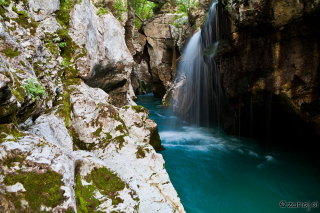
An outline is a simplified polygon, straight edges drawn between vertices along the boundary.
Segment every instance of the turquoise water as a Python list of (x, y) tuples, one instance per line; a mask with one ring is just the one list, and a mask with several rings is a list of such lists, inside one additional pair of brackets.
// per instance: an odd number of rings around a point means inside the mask
[[(161, 106), (161, 99), (156, 98), (151, 94), (138, 96), (137, 104), (143, 106), (148, 109), (150, 113), (149, 117), (157, 122), (162, 143), (166, 150), (160, 152), (166, 161), (165, 165), (171, 180), (181, 199), (183, 205), (187, 213), (230, 213), (266, 213), (307, 212), (305, 208), (280, 208), (279, 204), (282, 200), (288, 202), (313, 202), (320, 201), (320, 180), (319, 163), (296, 153), (286, 153), (269, 148), (261, 148), (253, 140), (240, 139), (236, 137), (227, 136), (221, 131), (207, 128), (191, 127), (178, 119), (166, 108)], [(310, 208), (311, 212), (320, 212), (320, 208)]]

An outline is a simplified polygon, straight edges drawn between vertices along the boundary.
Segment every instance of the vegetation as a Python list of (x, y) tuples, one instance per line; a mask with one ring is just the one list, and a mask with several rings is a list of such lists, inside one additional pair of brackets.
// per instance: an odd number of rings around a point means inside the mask
[(0, 0), (0, 6), (4, 6), (8, 7), (10, 5), (11, 1), (9, 0)]
[(79, 174), (76, 176), (75, 197), (76, 195), (77, 210), (79, 213), (86, 212), (99, 212), (96, 208), (100, 205), (101, 201), (100, 201), (94, 197), (95, 191), (99, 191), (102, 195), (106, 195), (108, 198), (112, 199), (112, 205), (116, 205), (124, 201), (118, 196), (118, 192), (125, 188), (125, 183), (115, 174), (106, 168), (102, 168), (96, 169), (96, 168), (83, 179), (91, 185), (83, 185), (81, 180), (81, 176)]
[(123, 2), (121, 0), (117, 0), (114, 2), (114, 6), (115, 14), (119, 20), (119, 21), (123, 21), (123, 15), (122, 15), (124, 12), (128, 12), (127, 7), (127, 5)]
[(142, 106), (131, 106), (133, 110), (134, 110), (138, 113), (143, 112), (147, 112), (147, 109)]
[(7, 48), (4, 52), (7, 57), (13, 58), (20, 55), (20, 52), (16, 50), (8, 49)]
[[(6, 176), (4, 180), (4, 184), (8, 186), (13, 185), (19, 182), (23, 185), (26, 190), (26, 193), (9, 193), (6, 195), (8, 199), (12, 201), (17, 209), (21, 208), (21, 200), (24, 199), (28, 202), (31, 212), (40, 212), (40, 207), (42, 204), (48, 207), (54, 207), (60, 204), (64, 201), (64, 191), (60, 188), (63, 184), (62, 180), (62, 175), (50, 170), (46, 171), (48, 172), (42, 174), (38, 174), (31, 172), (16, 174), (11, 174)], [(20, 158), (15, 160), (21, 161)]]
[[(138, 15), (142, 20), (146, 20), (152, 17), (153, 15), (158, 13), (166, 2), (167, 1), (156, 3), (145, 0), (129, 0), (129, 6), (133, 6), (132, 7), (136, 15)], [(197, 7), (199, 6), (199, 2), (195, 0), (171, 0), (171, 1), (167, 3), (169, 8), (175, 8), (176, 6), (176, 13), (182, 13), (186, 16), (188, 12), (188, 8), (193, 7)], [(135, 27), (139, 29), (141, 25), (141, 20), (140, 22), (139, 18), (135, 17)], [(175, 11), (170, 11), (173, 12)]]
[[(136, 15), (138, 15), (141, 19), (146, 20), (150, 18), (154, 15), (154, 10), (157, 11), (163, 4), (164, 3), (160, 4), (155, 3), (145, 0), (129, 0), (128, 2), (129, 4), (133, 9)], [(141, 20), (140, 22), (139, 18), (135, 17), (135, 25), (137, 29), (139, 29), (141, 25)]]
[(99, 7), (97, 13), (97, 15), (101, 16), (99, 15), (104, 15), (109, 13), (109, 9), (107, 8)]
[(18, 11), (16, 7), (12, 7), (13, 11), (17, 13), (19, 17), (20, 18), (15, 19), (13, 19), (23, 27), (26, 29), (29, 28), (32, 35), (35, 35), (36, 31), (37, 26), (38, 28), (39, 23), (35, 21), (28, 16), (26, 12), (22, 11)]
[(42, 96), (45, 95), (45, 90), (42, 86), (37, 80), (36, 78), (29, 78), (26, 80), (26, 84), (24, 86), (25, 90), (26, 88), (27, 95), (31, 95), (35, 100), (38, 96)]
[(136, 153), (135, 153), (137, 158), (144, 158), (146, 156), (144, 151), (143, 148), (144, 147), (139, 146)]
[[(16, 141), (20, 139), (24, 134), (17, 129), (13, 124), (0, 124), (0, 143), (1, 143), (5, 141)], [(7, 139), (8, 134), (9, 135), (11, 136), (10, 139)]]

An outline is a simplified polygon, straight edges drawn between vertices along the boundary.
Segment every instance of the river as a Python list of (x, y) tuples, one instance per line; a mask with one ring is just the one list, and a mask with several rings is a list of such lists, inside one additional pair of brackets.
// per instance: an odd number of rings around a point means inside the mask
[[(227, 136), (223, 132), (213, 128), (193, 127), (173, 116), (168, 108), (161, 106), (161, 99), (155, 97), (151, 94), (138, 96), (137, 104), (143, 106), (148, 109), (150, 113), (149, 117), (157, 123), (162, 143), (166, 150), (160, 152), (165, 160), (165, 167), (187, 213), (242, 213), (287, 213), (306, 212), (307, 208), (288, 208), (289, 202), (302, 202), (310, 206), (310, 212), (320, 212), (320, 208), (312, 208), (311, 204), (316, 205), (320, 200), (320, 175), (318, 162), (295, 152), (286, 152), (266, 146), (261, 147), (256, 142), (249, 139)], [(286, 207), (282, 209), (279, 205), (281, 201), (286, 201)]]

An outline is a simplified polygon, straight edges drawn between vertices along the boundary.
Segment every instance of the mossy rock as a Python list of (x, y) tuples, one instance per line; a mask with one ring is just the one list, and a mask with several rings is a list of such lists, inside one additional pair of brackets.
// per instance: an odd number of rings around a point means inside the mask
[[(51, 170), (49, 170), (45, 173), (39, 174), (32, 172), (21, 172), (17, 174), (13, 174), (7, 175), (4, 179), (4, 184), (8, 186), (13, 185), (19, 182), (23, 185), (26, 190), (25, 192), (12, 193), (8, 193), (5, 195), (6, 199), (11, 201), (14, 205), (17, 212), (40, 212), (40, 206), (42, 205), (53, 208), (63, 203), (65, 199), (63, 195), (65, 191), (60, 188), (65, 184), (61, 181), (62, 175)], [(21, 203), (21, 199), (25, 199), (28, 203), (28, 209), (24, 209)]]
[[(21, 132), (17, 129), (15, 125), (11, 124), (0, 124), (0, 143), (1, 143), (5, 141), (16, 141), (18, 140), (25, 135), (25, 134)], [(6, 140), (7, 136), (11, 136), (14, 138), (7, 139)]]
[(20, 55), (20, 52), (18, 50), (6, 49), (4, 52), (7, 57), (13, 58)]
[(37, 27), (38, 27), (39, 23), (35, 21), (28, 16), (26, 12), (22, 11), (18, 11), (16, 7), (12, 7), (12, 10), (18, 14), (19, 18), (13, 19), (15, 21), (19, 24), (24, 28), (27, 29), (29, 28), (32, 35), (35, 35)]
[(161, 145), (161, 141), (160, 136), (158, 132), (158, 128), (153, 128), (155, 129), (150, 129), (150, 140), (149, 144), (153, 146), (156, 151), (160, 151), (166, 149)]
[(3, 165), (8, 167), (9, 168), (13, 167), (16, 164), (14, 163), (19, 163), (19, 167), (21, 168), (24, 161), (25, 161), (26, 157), (25, 155), (16, 155), (14, 156), (8, 157), (5, 159), (4, 159), (2, 163), (3, 163)]
[(138, 147), (137, 152), (135, 153), (137, 158), (139, 159), (140, 158), (144, 158), (146, 155), (144, 150), (143, 147), (139, 146)]
[(131, 106), (133, 110), (135, 110), (136, 113), (144, 112), (143, 113), (145, 112), (146, 113), (149, 111), (147, 109), (142, 106)]
[(117, 205), (124, 201), (118, 196), (118, 192), (125, 188), (125, 183), (113, 172), (106, 168), (94, 168), (94, 170), (83, 179), (87, 182), (92, 184), (90, 185), (82, 185), (81, 177), (78, 173), (76, 176), (75, 197), (76, 197), (77, 210), (79, 213), (86, 212), (101, 212), (96, 210), (101, 203), (98, 199), (94, 197), (95, 191), (98, 190), (102, 195), (106, 195), (108, 198), (112, 199), (112, 204)]

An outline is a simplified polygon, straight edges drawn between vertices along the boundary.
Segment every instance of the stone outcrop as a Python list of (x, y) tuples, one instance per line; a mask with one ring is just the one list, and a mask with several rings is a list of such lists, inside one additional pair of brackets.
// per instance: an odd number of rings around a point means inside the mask
[(175, 47), (173, 38), (171, 34), (170, 27), (169, 23), (173, 22), (174, 18), (178, 16), (174, 14), (161, 14), (155, 16), (143, 26), (143, 32), (147, 38), (147, 42), (148, 52), (150, 56), (150, 66), (154, 85), (153, 92), (156, 97), (162, 97), (165, 93), (167, 89), (171, 86), (175, 73), (172, 69), (172, 65), (173, 51)]
[(184, 212), (183, 207), (164, 167), (164, 159), (156, 151), (162, 148), (157, 126), (148, 116), (148, 111), (132, 101), (134, 95), (130, 77), (132, 72), (133, 59), (125, 44), (124, 29), (110, 13), (97, 15), (98, 9), (88, 0), (63, 2), (52, 0), (47, 6), (40, 1), (2, 1), (0, 7), (0, 170), (0, 212), (38, 212), (42, 211), (59, 212), (91, 212), (95, 211), (106, 212)]
[(148, 64), (144, 59), (138, 64), (139, 63), (135, 63), (131, 77), (132, 84), (135, 94), (139, 95), (147, 93), (152, 93), (153, 91), (153, 79), (150, 73), (149, 72), (150, 69)]
[[(181, 55), (188, 40), (196, 30), (199, 30), (201, 25), (205, 19), (205, 9), (192, 7), (188, 9), (188, 15), (177, 13), (177, 8), (169, 2), (165, 2), (156, 13), (155, 16), (143, 23), (139, 32), (132, 29), (132, 27), (127, 27), (126, 36), (126, 42), (129, 48), (132, 47), (130, 51), (136, 64), (131, 78), (134, 91), (136, 95), (153, 92), (156, 97), (163, 97), (173, 86), (174, 79), (176, 75), (177, 63)], [(145, 61), (148, 66), (148, 71), (152, 77), (152, 81), (145, 81), (145, 79), (140, 79), (140, 73), (145, 73), (146, 66)]]
[(186, 42), (195, 30), (196, 19), (193, 23), (193, 25), (189, 23), (188, 18), (182, 14), (165, 13), (156, 15), (145, 23), (142, 30), (147, 39), (147, 43), (148, 53), (150, 57), (150, 67), (153, 80), (153, 92), (156, 97), (163, 97), (168, 90), (173, 86), (173, 83), (176, 73), (177, 60), (183, 51)]
[[(80, 70), (79, 75), (89, 86), (101, 88), (106, 92), (110, 94), (113, 104), (117, 106), (122, 106), (128, 104), (127, 98), (134, 98), (134, 94), (127, 93), (127, 92), (131, 86), (130, 81), (127, 81), (127, 75), (130, 77), (133, 60), (124, 40), (124, 31), (117, 19), (110, 14), (107, 14), (100, 17), (96, 14), (97, 12), (93, 5), (84, 2), (83, 4), (76, 4), (70, 15), (70, 36), (72, 39), (78, 46), (85, 47), (87, 51), (85, 58), (90, 58), (90, 60), (85, 60), (84, 58), (80, 58), (75, 62), (79, 70)], [(89, 66), (90, 70), (87, 69)], [(83, 14), (88, 14), (84, 16)]]
[(320, 42), (319, 37), (320, 29), (318, 23), (320, 11), (320, 5), (318, 1), (223, 1), (229, 12), (232, 25), (229, 41), (225, 52), (217, 56), (217, 61), (221, 61), (221, 80), (237, 118), (231, 123), (225, 124), (226, 131), (230, 133), (250, 137), (280, 141), (284, 143), (292, 138), (296, 140), (308, 138), (308, 140), (318, 140), (320, 135), (319, 92), (319, 69), (320, 51), (319, 46)]

